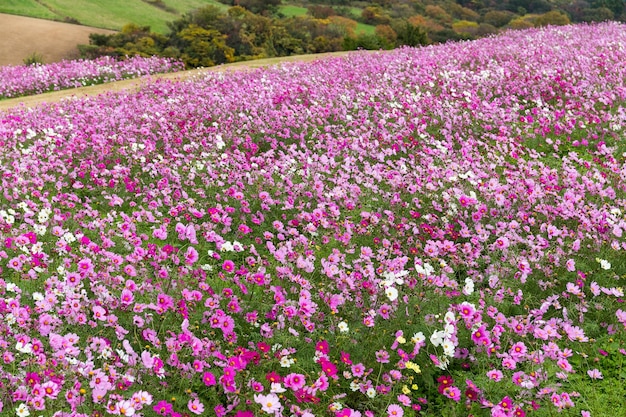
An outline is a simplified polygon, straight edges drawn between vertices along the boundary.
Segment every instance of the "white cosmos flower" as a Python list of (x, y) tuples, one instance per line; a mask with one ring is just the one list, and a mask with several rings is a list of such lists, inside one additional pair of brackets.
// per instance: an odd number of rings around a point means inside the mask
[(435, 347), (439, 346), (443, 343), (445, 335), (445, 331), (436, 331), (431, 335), (430, 340), (430, 341)]
[(22, 403), (16, 409), (16, 415), (19, 417), (26, 417), (30, 416), (30, 413), (28, 408), (26, 404)]
[(286, 389), (279, 383), (273, 382), (272, 384), (271, 382), (270, 392), (273, 393), (282, 393), (286, 391)]
[(464, 295), (471, 295), (474, 291), (474, 283), (472, 279), (468, 277), (465, 280), (465, 284), (462, 291)]
[(344, 321), (342, 321), (338, 323), (338, 328), (341, 333), (345, 333), (349, 331), (349, 329), (348, 324)]
[(449, 340), (446, 339), (441, 345), (444, 351), (444, 355), (451, 357), (454, 355), (455, 347), (453, 343)]
[(397, 299), (398, 297), (398, 290), (393, 287), (388, 287), (385, 289), (385, 293), (391, 302)]
[(412, 342), (415, 344), (422, 343), (425, 339), (425, 337), (423, 333), (421, 332), (417, 332), (419, 333), (415, 333), (411, 339), (411, 343)]

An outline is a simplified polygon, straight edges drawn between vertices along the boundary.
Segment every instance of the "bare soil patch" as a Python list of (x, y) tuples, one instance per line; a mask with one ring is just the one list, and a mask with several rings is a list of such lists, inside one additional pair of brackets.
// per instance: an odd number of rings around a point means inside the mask
[(49, 63), (77, 57), (77, 44), (89, 44), (89, 33), (115, 33), (113, 31), (91, 27), (7, 14), (0, 14), (0, 65), (22, 65), (24, 59), (34, 53), (41, 55), (45, 63)]
[(212, 67), (165, 74), (154, 75), (140, 78), (108, 83), (99, 85), (58, 91), (37, 95), (16, 98), (4, 100), (0, 100), (0, 111), (16, 107), (24, 107), (31, 108), (44, 103), (53, 103), (69, 98), (78, 98), (97, 95), (109, 92), (133, 89), (138, 90), (145, 83), (154, 78), (160, 78), (174, 80), (183, 80), (199, 76), (210, 71), (237, 71), (248, 70), (265, 66), (273, 65), (285, 62), (308, 62), (328, 57), (345, 55), (351, 52), (335, 52), (328, 53), (282, 57), (240, 62)]

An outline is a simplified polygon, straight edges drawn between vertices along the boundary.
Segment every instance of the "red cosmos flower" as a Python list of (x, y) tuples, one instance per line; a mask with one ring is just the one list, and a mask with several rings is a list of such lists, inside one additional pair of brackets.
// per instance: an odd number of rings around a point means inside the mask
[(265, 375), (266, 380), (270, 382), (271, 383), (281, 383), (283, 379), (277, 372), (273, 371)]
[(465, 396), (471, 401), (477, 401), (478, 399), (478, 394), (475, 390), (471, 388), (467, 388), (465, 392)]
[(517, 407), (513, 413), (513, 416), (518, 417), (525, 417), (526, 415), (525, 411), (522, 409), (518, 407), (518, 409)]
[(445, 375), (443, 375), (439, 377), (438, 376), (437, 380), (440, 384), (441, 385), (445, 387), (448, 386), (452, 385), (454, 382), (453, 378), (449, 376)]
[(271, 349), (271, 346), (268, 344), (264, 342), (259, 342), (257, 343), (257, 347), (261, 352), (265, 353), (270, 351), (269, 350)]

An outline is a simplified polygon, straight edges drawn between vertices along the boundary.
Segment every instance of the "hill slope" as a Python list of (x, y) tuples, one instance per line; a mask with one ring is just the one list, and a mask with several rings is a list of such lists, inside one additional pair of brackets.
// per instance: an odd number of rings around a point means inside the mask
[(0, 37), (0, 65), (17, 65), (22, 64), (24, 59), (34, 53), (40, 54), (45, 62), (59, 61), (66, 58), (77, 57), (76, 45), (82, 43), (89, 43), (89, 33), (113, 33), (112, 31), (91, 27), (20, 16), (0, 14), (0, 25), (3, 33)]
[(211, 4), (226, 7), (212, 0), (165, 0), (161, 1), (141, 0), (85, 0), (78, 3), (72, 0), (48, 0), (44, 1), (24, 0), (14, 0), (0, 3), (0, 12), (63, 21), (79, 22), (79, 24), (115, 30), (121, 29), (125, 24), (131, 22), (141, 25), (149, 25), (155, 32), (163, 33), (167, 32), (167, 22), (174, 20), (187, 11)]

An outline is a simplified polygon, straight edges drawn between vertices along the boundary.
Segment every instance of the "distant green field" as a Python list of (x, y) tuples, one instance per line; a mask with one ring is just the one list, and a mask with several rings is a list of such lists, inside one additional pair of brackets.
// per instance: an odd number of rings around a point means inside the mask
[(150, 26), (153, 31), (163, 33), (168, 31), (167, 22), (174, 20), (191, 10), (208, 5), (215, 5), (221, 8), (228, 7), (214, 0), (163, 0), (164, 4), (169, 8), (176, 10), (176, 13), (170, 12), (151, 4), (147, 1), (137, 0), (85, 0), (78, 2), (74, 0), (42, 0), (38, 2), (34, 0), (0, 0), (0, 12), (40, 18), (51, 19), (63, 21), (68, 18), (74, 19), (85, 25), (109, 29), (119, 30), (126, 24), (131, 22), (143, 26)]
[(284, 5), (279, 7), (279, 12), (288, 17), (298, 16), (307, 14), (308, 9), (304, 7), (297, 6), (291, 5)]
[(358, 34), (362, 33), (367, 34), (374, 34), (375, 32), (375, 26), (373, 26), (368, 24), (360, 23), (361, 22), (357, 23), (356, 32)]

